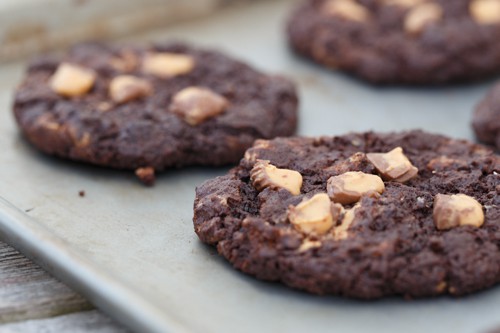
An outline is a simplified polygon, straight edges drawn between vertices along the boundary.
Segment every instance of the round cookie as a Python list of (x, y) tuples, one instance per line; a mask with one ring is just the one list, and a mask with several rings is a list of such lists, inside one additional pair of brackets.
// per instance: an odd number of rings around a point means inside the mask
[(217, 166), (237, 162), (255, 139), (292, 135), (296, 129), (298, 101), (294, 85), (285, 78), (263, 74), (247, 65), (215, 51), (203, 50), (179, 43), (157, 44), (149, 47), (127, 46), (113, 46), (96, 43), (85, 43), (74, 46), (66, 55), (58, 58), (45, 56), (31, 62), (24, 79), (16, 91), (13, 106), (15, 117), (26, 138), (41, 151), (52, 155), (109, 167), (135, 170), (140, 179), (147, 183), (154, 182), (154, 172), (168, 168), (195, 165)]
[(193, 218), (195, 231), (203, 242), (216, 246), (219, 253), (240, 270), (263, 280), (275, 281), (316, 294), (333, 294), (366, 299), (372, 299), (392, 295), (403, 295), (407, 297), (425, 297), (443, 294), (462, 295), (493, 286), (500, 280), (500, 157), (485, 147), (420, 131), (381, 134), (372, 132), (333, 137), (309, 138), (280, 138), (269, 141), (260, 139), (245, 154), (239, 165), (224, 176), (209, 180), (197, 188)]
[(500, 0), (304, 0), (291, 15), (288, 25), (289, 43), (296, 52), (329, 68), (342, 70), (353, 74), (373, 83), (436, 84), (475, 80), (492, 75), (500, 71), (500, 17)]
[(472, 121), (472, 126), (478, 140), (484, 143), (496, 146), (499, 151), (500, 149), (500, 84), (498, 84), (492, 88), (481, 102), (477, 106), (473, 114)]

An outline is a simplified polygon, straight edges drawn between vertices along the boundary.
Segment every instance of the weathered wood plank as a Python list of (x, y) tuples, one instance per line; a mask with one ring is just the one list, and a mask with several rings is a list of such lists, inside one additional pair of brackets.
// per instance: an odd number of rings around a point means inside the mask
[(11, 247), (0, 241), (0, 323), (6, 323), (10, 322), (51, 317), (74, 312), (93, 309), (93, 306), (83, 297), (52, 277), (38, 266)]
[(38, 333), (42, 332), (47, 333), (61, 333), (65, 332), (78, 333), (86, 333), (90, 332), (95, 333), (123, 333), (128, 331), (114, 323), (111, 319), (102, 314), (96, 310), (81, 312), (45, 319), (31, 320), (20, 322), (0, 325), (0, 332), (5, 333), (17, 333), (21, 332), (26, 333)]

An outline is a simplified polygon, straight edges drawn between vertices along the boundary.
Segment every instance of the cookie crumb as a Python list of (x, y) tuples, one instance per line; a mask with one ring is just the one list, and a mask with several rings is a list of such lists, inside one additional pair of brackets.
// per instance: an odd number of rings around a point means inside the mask
[(143, 167), (135, 170), (135, 174), (144, 185), (149, 186), (153, 186), (155, 182), (155, 172), (154, 168), (150, 167)]
[(81, 197), (85, 197), (86, 194), (84, 190), (80, 190), (78, 193), (79, 196)]

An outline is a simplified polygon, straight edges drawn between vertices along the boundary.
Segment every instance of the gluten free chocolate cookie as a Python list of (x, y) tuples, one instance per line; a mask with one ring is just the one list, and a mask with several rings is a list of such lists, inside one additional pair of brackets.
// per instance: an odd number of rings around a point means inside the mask
[(494, 146), (500, 151), (500, 84), (498, 84), (492, 88), (481, 102), (477, 106), (474, 112), (472, 120), (472, 125), (477, 138), (482, 142)]
[(61, 157), (108, 167), (136, 170), (136, 174), (146, 183), (153, 183), (155, 171), (191, 165), (220, 165), (237, 162), (255, 139), (290, 135), (294, 133), (297, 121), (297, 98), (295, 89), (291, 82), (281, 77), (265, 75), (243, 63), (232, 59), (218, 52), (198, 49), (182, 44), (160, 44), (149, 47), (125, 46), (116, 47), (100, 44), (81, 44), (73, 47), (69, 53), (61, 58), (41, 57), (32, 62), (23, 81), (17, 89), (14, 100), (14, 114), (23, 133), (30, 142), (43, 152)]
[(375, 133), (348, 134), (344, 136), (315, 138), (281, 138), (269, 141), (259, 140), (246, 153), (240, 164), (226, 175), (208, 181), (197, 188), (194, 206), (194, 224), (196, 233), (203, 242), (216, 246), (219, 253), (232, 263), (235, 268), (264, 280), (281, 282), (289, 286), (317, 294), (333, 294), (368, 299), (392, 295), (403, 295), (409, 297), (424, 297), (448, 294), (460, 296), (492, 286), (500, 282), (500, 157), (485, 147), (419, 131), (383, 134)]
[(293, 13), (288, 23), (288, 36), (291, 45), (296, 52), (327, 67), (346, 71), (374, 83), (436, 84), (450, 82), (476, 80), (500, 72), (500, 18), (500, 0), (304, 0)]

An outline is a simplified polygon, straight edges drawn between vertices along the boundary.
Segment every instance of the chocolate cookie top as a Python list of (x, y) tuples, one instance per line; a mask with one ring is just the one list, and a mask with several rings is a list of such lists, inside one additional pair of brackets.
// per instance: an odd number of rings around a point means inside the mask
[(259, 140), (246, 153), (239, 166), (231, 170), (228, 175), (209, 180), (197, 188), (193, 218), (196, 233), (203, 242), (217, 246), (217, 250), (238, 269), (264, 280), (279, 281), (291, 287), (319, 294), (334, 294), (360, 298), (378, 298), (389, 295), (404, 295), (410, 297), (421, 297), (445, 294), (462, 295), (492, 286), (500, 280), (500, 157), (485, 147), (419, 131), (383, 134), (373, 133), (351, 134), (337, 137), (276, 139), (271, 141)]
[(498, 84), (492, 88), (481, 102), (477, 106), (474, 112), (472, 120), (472, 125), (477, 138), (484, 143), (496, 146), (499, 151), (500, 149), (500, 84)]
[(135, 169), (138, 176), (146, 182), (154, 181), (154, 170), (191, 165), (219, 165), (237, 162), (255, 139), (290, 135), (294, 133), (297, 121), (297, 97), (293, 84), (284, 78), (262, 74), (243, 63), (232, 59), (218, 52), (198, 49), (182, 44), (158, 44), (150, 47), (128, 46), (115, 46), (93, 43), (78, 44), (61, 58), (41, 57), (32, 62), (23, 81), (15, 92), (14, 111), (17, 122), (28, 140), (43, 152), (75, 160), (116, 168)]
[(474, 80), (489, 76), (500, 71), (500, 17), (500, 0), (304, 0), (293, 13), (288, 23), (288, 35), (291, 46), (300, 54), (328, 67), (347, 71), (375, 83), (435, 84), (449, 82)]

